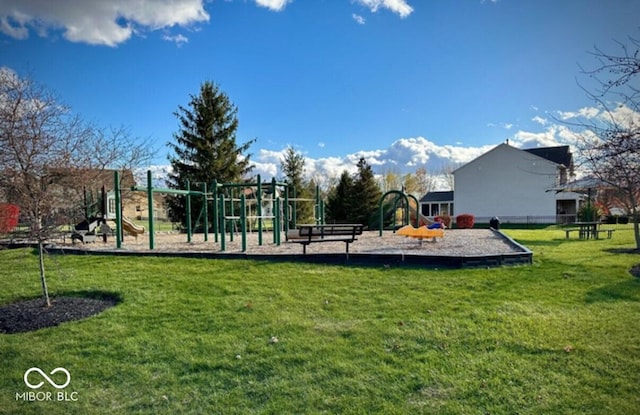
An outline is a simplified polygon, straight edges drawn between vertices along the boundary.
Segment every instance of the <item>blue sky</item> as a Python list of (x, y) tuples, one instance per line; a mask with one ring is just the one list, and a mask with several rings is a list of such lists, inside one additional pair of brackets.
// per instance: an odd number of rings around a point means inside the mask
[(595, 45), (606, 51), (620, 52), (615, 40), (625, 41), (629, 36), (640, 37), (640, 2), (628, 0), (434, 0), (173, 0), (3, 0), (0, 4), (0, 65), (51, 87), (75, 111), (103, 126), (126, 126), (134, 136), (153, 139), (159, 151), (155, 164), (167, 164), (166, 145), (178, 127), (174, 113), (179, 105), (185, 105), (204, 80), (216, 81), (239, 109), (238, 143), (257, 139), (250, 152), (262, 175), (276, 174), (283, 149), (290, 144), (307, 156), (310, 175), (336, 176), (363, 154), (380, 173), (386, 170), (411, 171), (421, 166), (433, 171), (443, 164), (465, 162), (507, 139), (518, 146), (527, 147), (568, 143), (565, 131), (555, 120), (595, 105), (576, 84), (576, 78), (588, 85), (578, 66), (591, 67), (597, 63), (589, 54)]

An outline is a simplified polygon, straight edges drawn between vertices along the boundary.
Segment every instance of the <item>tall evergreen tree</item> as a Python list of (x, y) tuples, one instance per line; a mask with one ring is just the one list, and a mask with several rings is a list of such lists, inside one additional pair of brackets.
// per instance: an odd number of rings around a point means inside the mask
[[(169, 158), (172, 168), (168, 182), (170, 188), (185, 189), (189, 180), (192, 190), (200, 188), (204, 182), (209, 186), (215, 179), (218, 183), (239, 182), (251, 169), (250, 156), (244, 154), (255, 140), (240, 145), (236, 145), (236, 133), (238, 126), (237, 109), (225, 93), (220, 90), (219, 86), (207, 80), (201, 85), (199, 95), (192, 95), (187, 107), (180, 106), (174, 114), (178, 119), (181, 129), (173, 135), (175, 142), (167, 144), (174, 153)], [(186, 220), (186, 201), (184, 196), (174, 196), (168, 200), (171, 220), (185, 224)], [(192, 198), (192, 224), (197, 219), (202, 207), (201, 198)]]
[(353, 190), (351, 198), (352, 211), (351, 218), (354, 223), (361, 223), (370, 226), (372, 221), (375, 217), (382, 194), (378, 183), (375, 178), (373, 171), (364, 158), (361, 157), (357, 165), (358, 170), (353, 185)]
[(344, 170), (340, 177), (338, 184), (329, 192), (326, 208), (327, 212), (327, 216), (330, 221), (343, 223), (350, 222), (352, 206), (352, 196), (354, 184), (353, 179), (346, 169)]
[[(303, 178), (304, 172), (305, 160), (302, 154), (297, 152), (293, 147), (289, 146), (286, 150), (284, 157), (281, 163), (281, 168), (289, 185), (289, 195), (291, 196), (295, 194), (296, 198), (311, 198), (314, 196), (309, 192), (308, 185)], [(313, 204), (309, 202), (296, 202), (296, 219), (298, 223), (311, 223), (313, 220)], [(290, 226), (295, 226), (295, 224), (290, 224)]]

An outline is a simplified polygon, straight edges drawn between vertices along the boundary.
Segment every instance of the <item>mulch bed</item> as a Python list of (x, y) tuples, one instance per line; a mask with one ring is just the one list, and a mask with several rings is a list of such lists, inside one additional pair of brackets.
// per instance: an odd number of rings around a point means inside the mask
[(117, 304), (118, 298), (105, 298), (67, 297), (51, 298), (51, 307), (46, 307), (44, 299), (40, 298), (18, 302), (0, 307), (0, 333), (10, 334), (34, 331), (45, 328), (55, 326), (68, 321), (80, 320), (97, 314)]

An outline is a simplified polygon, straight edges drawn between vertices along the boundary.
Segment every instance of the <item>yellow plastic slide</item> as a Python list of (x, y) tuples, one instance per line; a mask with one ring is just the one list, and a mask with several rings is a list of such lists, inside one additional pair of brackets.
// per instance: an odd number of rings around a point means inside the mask
[(423, 226), (416, 228), (410, 225), (407, 225), (397, 230), (397, 234), (400, 235), (419, 239), (440, 237), (444, 237), (444, 229), (441, 228), (437, 229), (428, 229)]
[(145, 229), (144, 227), (137, 225), (127, 218), (126, 217), (122, 217), (122, 223), (123, 229), (127, 232), (132, 235), (137, 236), (143, 233), (144, 233)]

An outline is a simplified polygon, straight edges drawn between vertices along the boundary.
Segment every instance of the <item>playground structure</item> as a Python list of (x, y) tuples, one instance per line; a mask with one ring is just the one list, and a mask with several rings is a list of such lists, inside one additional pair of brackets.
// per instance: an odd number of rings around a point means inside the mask
[[(93, 192), (84, 190), (84, 199), (82, 207), (84, 219), (78, 223), (72, 226), (71, 238), (72, 242), (79, 241), (83, 243), (94, 242), (100, 234), (103, 238), (105, 243), (107, 236), (113, 230), (107, 225), (107, 221), (111, 221), (116, 219), (115, 201), (116, 197), (115, 191), (107, 191), (103, 185), (98, 196), (94, 200)], [(144, 232), (145, 228), (138, 225), (126, 217), (122, 215), (122, 225), (120, 235), (122, 230), (136, 237)]]
[[(314, 202), (314, 224), (325, 225), (324, 202), (316, 185), (315, 199), (289, 197), (289, 185), (285, 182), (277, 182), (274, 178), (267, 182), (262, 182), (259, 174), (254, 182), (240, 183), (218, 183), (214, 180), (209, 186), (205, 183), (197, 183), (198, 189), (193, 189), (187, 180), (186, 189), (174, 189), (153, 187), (151, 171), (147, 171), (147, 186), (132, 186), (131, 191), (146, 192), (148, 203), (148, 224), (149, 250), (155, 249), (155, 239), (153, 198), (155, 193), (174, 195), (185, 197), (186, 216), (185, 221), (186, 242), (191, 244), (195, 229), (202, 229), (202, 234), (205, 242), (209, 241), (210, 233), (213, 233), (215, 243), (219, 243), (222, 253), (226, 250), (227, 239), (232, 242), (238, 232), (241, 237), (242, 253), (247, 251), (247, 234), (256, 231), (259, 246), (263, 246), (265, 228), (270, 225), (274, 245), (281, 245), (283, 231), (288, 241), (290, 229), (295, 229), (297, 224), (296, 211), (296, 202)], [(385, 193), (379, 200), (379, 236), (383, 235), (385, 220), (391, 219), (393, 233), (398, 231), (398, 211), (402, 210), (400, 220), (403, 226), (414, 224), (416, 228), (434, 223), (419, 212), (419, 203), (415, 196), (408, 194), (403, 190), (392, 190)], [(114, 177), (113, 203), (108, 203), (110, 211), (104, 218), (115, 220), (116, 226), (116, 248), (123, 248), (123, 230), (135, 236), (145, 232), (145, 228), (134, 223), (122, 215), (121, 192), (119, 181), (119, 174), (116, 170)], [(192, 211), (191, 207), (193, 198), (200, 198), (202, 207), (197, 217), (196, 224), (192, 223)], [(213, 223), (208, 223), (210, 215)], [(415, 235), (421, 239), (426, 236)], [(253, 196), (247, 198), (247, 193)]]
[(83, 220), (72, 226), (71, 239), (74, 244), (77, 241), (84, 243), (96, 241), (98, 231), (106, 230), (105, 226), (108, 219), (107, 210), (109, 194), (103, 185), (98, 196), (95, 200), (92, 192), (84, 188), (83, 195), (83, 203), (82, 207), (83, 213)]
[[(172, 193), (187, 198), (200, 197), (207, 200), (202, 209), (217, 208), (212, 225), (216, 225), (221, 250), (211, 250), (212, 245), (204, 243), (185, 244), (186, 250), (181, 247), (183, 239), (181, 234), (161, 235), (163, 246), (154, 251), (153, 209), (149, 209), (149, 250), (144, 239), (131, 244), (126, 250), (122, 250), (122, 231), (128, 219), (123, 220), (118, 172), (114, 172), (115, 189), (108, 213), (116, 215), (116, 248), (89, 245), (80, 249), (66, 247), (50, 248), (64, 253), (85, 254), (94, 250), (97, 254), (122, 255), (182, 256), (191, 258), (276, 260), (281, 261), (302, 261), (311, 263), (362, 264), (374, 264), (387, 266), (462, 267), (491, 266), (532, 263), (532, 252), (497, 230), (462, 230), (449, 233), (444, 243), (429, 244), (429, 249), (423, 249), (417, 244), (397, 238), (408, 231), (414, 239), (423, 240), (425, 235), (414, 235), (413, 232), (424, 232), (408, 223), (412, 221), (422, 228), (431, 221), (420, 214), (417, 201), (402, 191), (387, 192), (380, 200), (379, 211), (381, 230), (385, 224), (384, 220), (393, 217), (393, 232), (377, 235), (373, 232), (364, 232), (363, 224), (298, 224), (293, 218), (294, 212), (288, 209), (291, 203), (295, 204), (296, 198), (289, 198), (286, 183), (269, 182), (264, 184), (260, 181), (229, 186), (215, 184), (215, 192), (206, 192), (206, 186), (201, 184), (199, 190), (191, 191), (188, 184), (186, 190), (153, 188), (151, 174), (147, 172), (147, 187), (132, 186), (131, 191), (145, 191), (151, 207), (155, 201), (153, 193)], [(253, 218), (256, 222), (270, 220), (276, 233), (280, 234), (282, 229), (288, 229), (291, 221), (295, 226), (298, 238), (292, 237), (288, 241), (297, 243), (279, 244), (279, 238), (275, 244), (260, 247), (247, 253), (247, 222)], [(277, 208), (270, 211), (256, 212), (263, 203), (258, 203), (258, 184), (268, 190), (274, 186), (281, 189), (283, 198), (276, 192), (271, 192), (269, 197), (261, 198), (268, 206)], [(227, 252), (221, 252), (224, 239), (233, 237), (233, 232), (227, 233), (235, 224), (243, 227), (242, 245), (239, 240), (229, 244)], [(344, 250), (336, 249), (335, 244), (319, 243), (313, 253), (306, 253), (306, 245), (322, 242), (345, 242)], [(316, 220), (324, 219), (322, 202), (316, 194), (316, 199), (306, 199), (316, 202)], [(255, 200), (247, 201), (247, 191), (242, 191), (238, 198), (237, 189), (255, 187)], [(252, 245), (256, 243), (258, 234), (249, 235)], [(406, 224), (407, 228), (398, 227), (398, 220)], [(209, 226), (203, 226), (205, 239)], [(302, 256), (296, 246), (302, 245)], [(192, 230), (190, 223), (187, 232)], [(440, 228), (437, 233), (444, 234)], [(357, 239), (359, 244), (352, 244)], [(188, 242), (192, 239), (189, 233)]]
[[(394, 196), (391, 203), (386, 205), (392, 208), (391, 212), (392, 216), (392, 229), (395, 234), (396, 230), (396, 225), (398, 221), (397, 215), (398, 209), (402, 209), (402, 215), (401, 220), (403, 226), (411, 225), (412, 218), (416, 228), (434, 223), (421, 213), (420, 214), (419, 203), (416, 197), (407, 193), (403, 190), (392, 190), (383, 194), (379, 202), (379, 236), (383, 235), (385, 216), (385, 200), (389, 196)], [(412, 206), (410, 202), (414, 203), (415, 207)]]
[[(209, 229), (211, 228), (216, 243), (220, 243), (220, 250), (225, 252), (227, 235), (232, 242), (239, 227), (242, 240), (242, 252), (247, 250), (247, 233), (252, 231), (251, 223), (257, 224), (258, 244), (264, 245), (263, 233), (267, 222), (271, 224), (274, 245), (281, 245), (281, 231), (286, 235), (288, 230), (296, 225), (296, 203), (301, 202), (314, 202), (314, 219), (316, 224), (324, 224), (324, 204), (317, 185), (315, 199), (289, 197), (289, 185), (285, 182), (277, 182), (275, 178), (268, 182), (262, 182), (259, 174), (255, 182), (245, 183), (228, 183), (220, 184), (215, 181), (209, 186), (205, 183), (199, 183), (200, 190), (193, 190), (188, 180), (186, 184), (187, 189), (179, 189), (157, 188), (153, 186), (151, 171), (147, 171), (147, 186), (133, 186), (130, 190), (146, 192), (149, 206), (148, 226), (149, 250), (155, 249), (153, 198), (154, 193), (185, 196), (187, 243), (191, 243), (195, 227), (197, 229), (201, 218), (204, 241), (209, 241)], [(116, 170), (114, 174), (114, 181), (116, 236), (116, 246), (121, 249), (123, 241), (121, 229), (131, 233), (133, 223), (122, 216), (122, 211), (119, 181), (119, 174)], [(202, 206), (194, 227), (191, 206), (192, 198), (200, 198)], [(248, 198), (244, 189), (253, 189), (254, 198)], [(211, 213), (213, 223), (209, 224), (209, 212)], [(138, 230), (145, 228), (137, 226)], [(239, 197), (233, 193), (240, 193)], [(264, 197), (267, 193), (271, 197)]]

